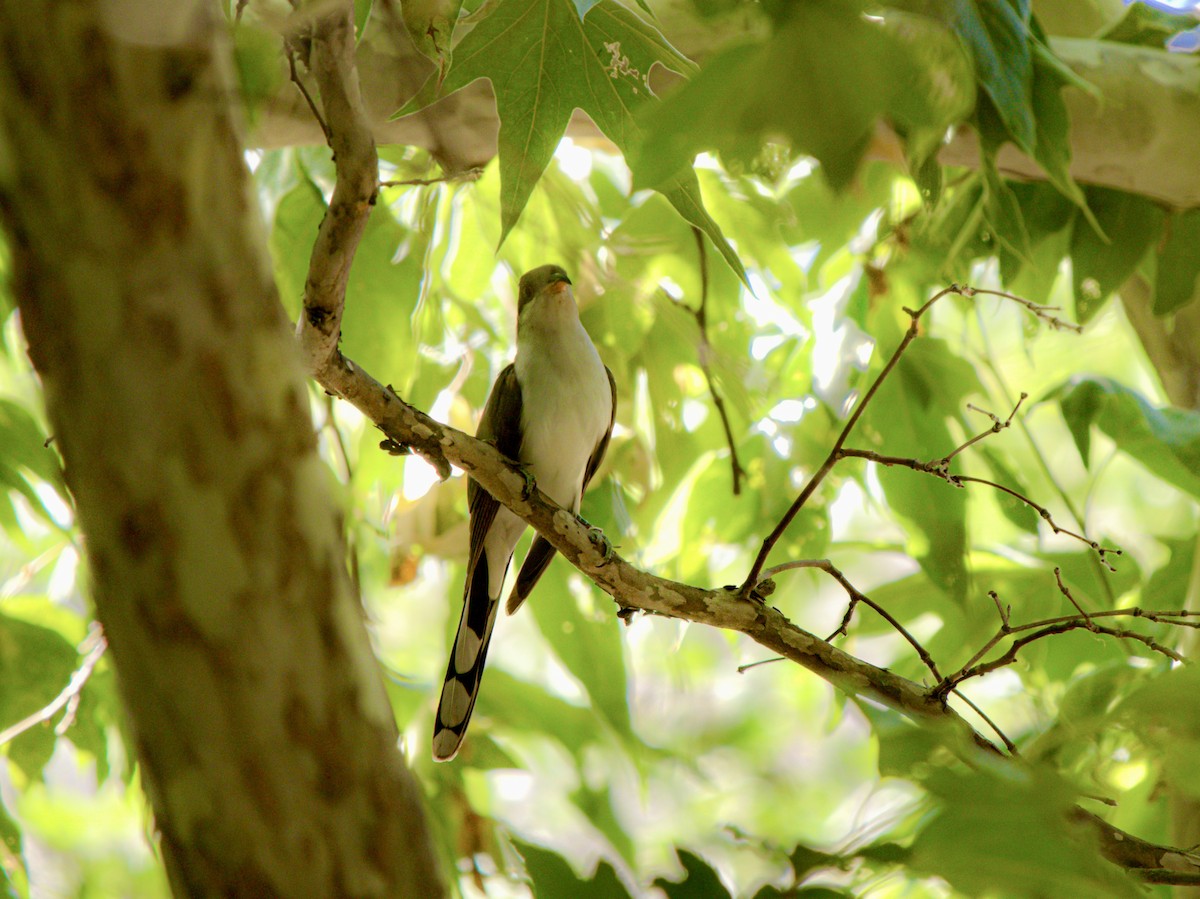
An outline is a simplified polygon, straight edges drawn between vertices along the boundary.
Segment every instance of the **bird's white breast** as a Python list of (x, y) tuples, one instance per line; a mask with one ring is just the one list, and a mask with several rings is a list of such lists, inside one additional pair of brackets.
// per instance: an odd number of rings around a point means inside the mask
[(541, 489), (563, 507), (578, 512), (582, 480), (588, 460), (610, 425), (613, 399), (606, 371), (593, 344), (579, 320), (572, 294), (566, 290), (534, 300), (542, 306), (522, 316), (515, 367), (522, 392), (522, 439), (521, 462), (529, 467)]

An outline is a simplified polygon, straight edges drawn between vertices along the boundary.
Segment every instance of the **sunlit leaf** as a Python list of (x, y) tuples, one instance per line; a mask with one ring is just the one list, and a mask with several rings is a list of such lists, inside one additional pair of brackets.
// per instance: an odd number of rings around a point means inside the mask
[[(614, 0), (600, 0), (581, 21), (573, 0), (507, 0), (489, 13), (455, 48), (455, 63), (441, 85), (432, 78), (396, 115), (410, 114), (482, 77), (492, 81), (500, 120), (499, 149), (501, 176), (501, 243), (515, 225), (564, 133), (573, 110), (581, 108), (622, 151), (630, 150), (641, 134), (633, 112), (652, 98), (648, 76), (655, 63), (684, 74), (694, 71), (694, 66), (668, 43), (661, 33)], [(652, 183), (687, 221), (702, 229), (734, 271), (744, 278), (742, 264), (704, 208), (693, 172), (670, 171)]]

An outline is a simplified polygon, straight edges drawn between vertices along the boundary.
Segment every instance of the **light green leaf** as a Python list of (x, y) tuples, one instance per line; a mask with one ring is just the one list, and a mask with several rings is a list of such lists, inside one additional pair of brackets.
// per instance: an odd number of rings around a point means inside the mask
[[(854, 177), (877, 121), (886, 115), (906, 128), (946, 126), (946, 110), (930, 102), (928, 90), (917, 89), (932, 78), (903, 43), (882, 27), (864, 20), (855, 4), (843, 0), (818, 4), (797, 4), (767, 42), (736, 45), (715, 56), (696, 78), (656, 109), (642, 113), (649, 132), (631, 162), (637, 186), (654, 186), (688, 165), (695, 154), (708, 147), (735, 159), (752, 162), (763, 141), (780, 134), (789, 139), (793, 150), (817, 157), (828, 182), (837, 190), (846, 187)], [(962, 115), (961, 103), (949, 104), (953, 116)]]
[(595, 708), (624, 740), (636, 741), (630, 721), (624, 658), (619, 622), (615, 616), (615, 606), (600, 596), (600, 614), (584, 615), (568, 586), (568, 573), (573, 570), (563, 560), (554, 560), (543, 576), (537, 590), (528, 603), (541, 631), (567, 669), (577, 678), (587, 691)]
[[(922, 461), (940, 457), (955, 447), (945, 419), (959, 413), (958, 401), (978, 383), (969, 365), (946, 351), (939, 341), (918, 341), (900, 361), (890, 378), (882, 384), (872, 403), (864, 413), (862, 429), (873, 449), (887, 455), (913, 458)], [(969, 583), (964, 558), (967, 544), (965, 492), (927, 474), (905, 469), (879, 466), (879, 477), (890, 506), (909, 523), (913, 551), (919, 562), (938, 586), (961, 600)]]
[(1074, 381), (1054, 392), (1059, 398), (1064, 417), (1085, 465), (1089, 463), (1090, 429), (1094, 424), (1119, 447), (1157, 477), (1200, 499), (1200, 413), (1169, 407), (1157, 408), (1132, 389), (1106, 378), (1088, 378)]
[(416, 49), (439, 66), (439, 78), (443, 78), (450, 67), (452, 54), (452, 34), (462, 6), (462, 0), (404, 0), (400, 7), (404, 23)]
[[(67, 684), (76, 667), (78, 655), (73, 645), (55, 631), (0, 614), (0, 682), (4, 685), (0, 693), (0, 730), (9, 727), (49, 704)], [(52, 726), (42, 723), (19, 735), (6, 747), (10, 758), (22, 768), (27, 776), (37, 778), (52, 753), (56, 738)]]
[(1076, 796), (1067, 784), (1045, 769), (996, 765), (961, 774), (941, 767), (926, 783), (939, 809), (913, 842), (913, 867), (943, 878), (964, 895), (1140, 897), (1141, 890), (1101, 858), (1095, 843), (1081, 838), (1067, 818)]

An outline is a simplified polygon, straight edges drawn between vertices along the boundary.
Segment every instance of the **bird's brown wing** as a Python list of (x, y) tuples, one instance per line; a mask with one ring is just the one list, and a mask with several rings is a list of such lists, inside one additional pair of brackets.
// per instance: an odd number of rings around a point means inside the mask
[[(483, 558), (485, 538), (497, 514), (499, 503), (472, 480), (468, 484), (470, 519), (470, 542), (463, 608), (450, 656), (434, 728), (433, 751), (435, 759), (448, 760), (456, 754), (465, 734), (479, 690), (488, 647), (498, 608), (498, 600), (491, 600), (487, 560)], [(521, 438), (520, 421), (522, 406), (521, 390), (513, 365), (508, 365), (497, 378), (485, 408), (477, 436), (493, 442), (507, 458), (514, 460), (519, 458)]]

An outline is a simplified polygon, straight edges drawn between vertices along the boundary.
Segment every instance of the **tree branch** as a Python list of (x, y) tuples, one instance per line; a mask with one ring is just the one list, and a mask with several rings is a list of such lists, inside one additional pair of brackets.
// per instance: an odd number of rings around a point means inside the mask
[(346, 288), (354, 255), (377, 198), (379, 186), (378, 158), (374, 138), (364, 110), (355, 63), (356, 39), (352, 4), (334, 4), (331, 10), (320, 6), (311, 26), (309, 64), (319, 92), (325, 117), (318, 118), (326, 132), (336, 165), (336, 184), (311, 254), (304, 298), (304, 309), (297, 326), (297, 334), (308, 369), (315, 370), (335, 351), (340, 335)]

